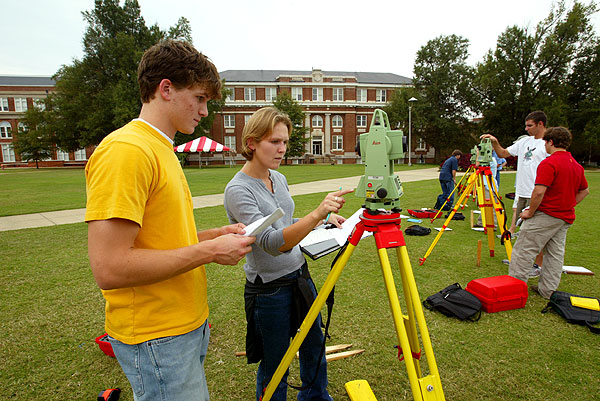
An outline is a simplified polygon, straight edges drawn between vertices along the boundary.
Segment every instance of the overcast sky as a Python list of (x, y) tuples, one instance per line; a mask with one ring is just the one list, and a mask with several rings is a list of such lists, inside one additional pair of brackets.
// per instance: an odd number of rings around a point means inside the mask
[[(385, 0), (381, 1), (327, 0), (139, 0), (141, 11), (147, 25), (157, 24), (165, 31), (183, 15), (191, 22), (194, 45), (213, 60), (219, 70), (246, 69), (310, 70), (314, 68), (331, 71), (389, 72), (409, 77), (413, 76), (413, 66), (417, 51), (430, 40), (442, 35), (457, 34), (470, 40), (468, 64), (475, 65), (488, 50), (495, 48), (497, 37), (511, 25), (533, 28), (550, 12), (552, 0), (508, 0), (500, 1), (478, 0)], [(63, 65), (82, 58), (82, 39), (86, 26), (80, 12), (93, 9), (94, 0), (23, 0), (1, 2), (0, 13), (3, 17), (0, 25), (1, 49), (0, 74), (21, 75), (52, 75)], [(594, 28), (597, 34), (600, 26), (600, 18), (597, 13), (593, 18)]]

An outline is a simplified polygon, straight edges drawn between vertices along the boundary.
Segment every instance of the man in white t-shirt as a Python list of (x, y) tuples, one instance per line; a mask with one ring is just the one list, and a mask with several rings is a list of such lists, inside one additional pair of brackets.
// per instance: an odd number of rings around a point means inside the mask
[[(492, 142), (493, 147), (498, 156), (505, 158), (511, 156), (518, 156), (515, 193), (517, 217), (522, 210), (529, 206), (532, 192), (534, 188), (537, 169), (539, 165), (548, 155), (545, 148), (545, 142), (543, 139), (546, 128), (547, 118), (544, 112), (539, 110), (530, 113), (525, 119), (525, 130), (529, 135), (517, 141), (506, 149), (501, 146), (496, 138), (489, 134), (482, 135), (481, 138), (489, 138)], [(516, 228), (516, 220), (514, 216), (509, 229), (512, 235)], [(541, 265), (541, 253), (536, 260), (536, 265)]]

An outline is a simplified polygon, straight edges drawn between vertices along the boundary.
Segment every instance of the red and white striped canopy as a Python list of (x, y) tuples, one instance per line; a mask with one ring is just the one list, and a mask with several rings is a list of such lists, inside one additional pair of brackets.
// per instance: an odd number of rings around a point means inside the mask
[(202, 136), (191, 141), (178, 146), (174, 147), (174, 152), (215, 152), (230, 151), (230, 148), (223, 145), (209, 138)]

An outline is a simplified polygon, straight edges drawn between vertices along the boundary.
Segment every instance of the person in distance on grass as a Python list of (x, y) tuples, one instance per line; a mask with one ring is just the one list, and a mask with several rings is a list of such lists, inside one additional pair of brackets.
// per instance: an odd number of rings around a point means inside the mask
[[(242, 154), (248, 161), (228, 184), (225, 190), (225, 206), (230, 222), (248, 224), (270, 214), (280, 206), (286, 214), (259, 235), (247, 257), (244, 269), (246, 274), (245, 299), (247, 326), (246, 346), (248, 363), (259, 363), (256, 386), (256, 399), (260, 398), (276, 370), (304, 317), (297, 309), (303, 309), (305, 315), (316, 296), (316, 290), (308, 272), (308, 266), (297, 244), (330, 213), (329, 222), (339, 227), (346, 219), (336, 214), (345, 202), (343, 196), (353, 190), (342, 190), (327, 194), (318, 207), (300, 219), (293, 219), (294, 203), (289, 192), (286, 177), (277, 171), (284, 156), (292, 129), (292, 124), (288, 116), (272, 107), (265, 107), (254, 113), (245, 126), (242, 135)], [(320, 315), (314, 323), (300, 349), (300, 376), (304, 389), (299, 392), (297, 400), (331, 400), (327, 390), (327, 366), (324, 352), (320, 360), (321, 350), (324, 346)], [(287, 400), (286, 372), (271, 400), (282, 401)]]
[[(462, 155), (461, 150), (455, 149), (452, 154), (444, 163), (440, 171), (439, 177), (442, 193), (437, 198), (434, 209), (438, 210), (442, 207), (454, 189), (456, 182), (456, 173), (458, 169), (458, 161)], [(451, 210), (452, 208), (454, 197), (454, 193), (452, 195), (446, 204), (443, 210)]]
[(543, 297), (549, 299), (551, 295), (558, 287), (561, 278), (567, 231), (575, 219), (575, 206), (589, 194), (588, 184), (585, 177), (583, 167), (576, 162), (567, 150), (571, 142), (571, 134), (565, 127), (555, 127), (546, 129), (544, 137), (546, 152), (551, 155), (539, 164), (529, 207), (519, 215), (524, 221), (518, 238), (513, 249), (509, 270), (509, 275), (527, 282), (532, 261), (544, 249), (544, 267), (541, 271), (538, 286), (532, 286), (533, 290)]
[(138, 76), (142, 105), (139, 117), (106, 137), (95, 150), (86, 165), (87, 207), (85, 220), (88, 224), (88, 252), (92, 271), (106, 301), (106, 331), (115, 354), (131, 385), (136, 401), (165, 399), (182, 401), (209, 400), (204, 368), (209, 336), (206, 274), (204, 264), (213, 262), (233, 266), (248, 252), (255, 237), (244, 237), (244, 224), (237, 224), (196, 232), (192, 200), (187, 182), (173, 148), (173, 140), (177, 131), (191, 135), (201, 119), (207, 116), (207, 100), (220, 97), (221, 82), (217, 70), (210, 60), (187, 42), (165, 40), (145, 51), (138, 68)]

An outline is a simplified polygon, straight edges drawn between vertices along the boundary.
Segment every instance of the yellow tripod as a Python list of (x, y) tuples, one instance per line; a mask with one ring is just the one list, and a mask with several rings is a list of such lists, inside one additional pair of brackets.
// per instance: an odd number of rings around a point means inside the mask
[[(475, 172), (475, 166), (471, 165), (456, 185), (443, 204), (435, 215), (431, 220), (432, 223), (443, 211), (444, 207), (451, 198), (455, 191), (459, 190), (459, 197), (466, 188), (466, 186), (462, 186), (463, 181), (467, 183), (471, 174)], [(463, 207), (465, 206), (461, 205)]]
[[(495, 213), (501, 233), (501, 243), (503, 243), (506, 249), (508, 259), (511, 260), (512, 246), (510, 240), (510, 232), (505, 228), (506, 216), (505, 211), (500, 200), (497, 187), (489, 166), (478, 166), (473, 174), (470, 175), (465, 189), (446, 220), (432, 243), (423, 257), (419, 259), (421, 266), (425, 261), (432, 251), (455, 214), (458, 208), (471, 193), (475, 189), (478, 204), (481, 214), (484, 230), (487, 235), (489, 252), (492, 258), (494, 255), (494, 213)], [(490, 192), (489, 198), (486, 197), (484, 183), (484, 179)]]
[[(365, 210), (327, 277), (325, 282), (272, 378), (265, 390), (262, 401), (269, 401), (325, 303), (365, 230), (374, 233), (385, 286), (393, 318), (396, 333), (404, 358), (414, 400), (425, 401), (441, 401), (445, 400), (439, 375), (417, 288), (400, 225), (400, 212), (385, 212), (374, 214)], [(407, 315), (403, 315), (398, 298), (387, 250), (395, 247), (400, 270), (407, 311)], [(376, 399), (365, 380), (346, 383), (346, 388), (352, 401)], [(421, 355), (417, 326), (417, 322), (420, 330), (421, 339), (430, 375), (423, 376), (419, 362)]]

